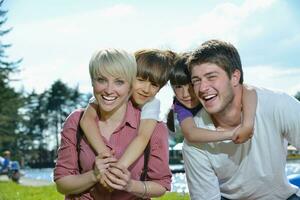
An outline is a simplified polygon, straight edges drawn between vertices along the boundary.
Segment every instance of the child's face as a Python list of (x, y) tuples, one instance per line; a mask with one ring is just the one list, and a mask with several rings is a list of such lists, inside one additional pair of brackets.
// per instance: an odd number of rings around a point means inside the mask
[(188, 108), (192, 108), (196, 107), (199, 103), (199, 101), (195, 94), (195, 93), (191, 84), (187, 84), (185, 85), (174, 85), (173, 88), (175, 94), (178, 101)]
[(153, 98), (157, 93), (160, 89), (159, 85), (156, 84), (144, 79), (140, 77), (137, 77), (133, 83), (133, 89), (132, 98), (136, 105), (137, 104), (138, 106), (142, 106)]

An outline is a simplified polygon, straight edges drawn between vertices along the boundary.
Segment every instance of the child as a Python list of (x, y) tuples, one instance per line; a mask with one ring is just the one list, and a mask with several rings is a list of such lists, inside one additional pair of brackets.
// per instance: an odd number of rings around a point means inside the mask
[(243, 108), (243, 114), (244, 114), (241, 125), (237, 128), (231, 131), (213, 131), (196, 127), (196, 125), (192, 117), (201, 109), (201, 105), (195, 94), (191, 84), (190, 74), (189, 74), (186, 62), (189, 55), (185, 54), (177, 58), (173, 68), (170, 74), (170, 81), (173, 89), (176, 96), (174, 103), (174, 110), (177, 115), (183, 134), (186, 140), (190, 142), (213, 142), (227, 140), (232, 140), (233, 142), (238, 144), (246, 141), (252, 137), (254, 122), (256, 106), (256, 102), (257, 102), (255, 90), (249, 88), (245, 86), (243, 88), (243, 96), (242, 100)]
[[(154, 49), (147, 50), (141, 50), (136, 52), (135, 55), (137, 63), (137, 77), (133, 84), (131, 100), (134, 106), (141, 108), (141, 119), (137, 137), (131, 142), (122, 156), (118, 161), (119, 164), (127, 168), (142, 154), (149, 140), (159, 118), (160, 104), (159, 100), (155, 99), (154, 97), (161, 88), (167, 83), (170, 69), (173, 65), (173, 61), (175, 57), (175, 53), (168, 51), (162, 51)], [(99, 133), (99, 129), (93, 121), (96, 117), (96, 110), (94, 109), (92, 104), (90, 104), (84, 114), (80, 122), (80, 124), (89, 142), (99, 156), (111, 156), (111, 153), (104, 143)], [(101, 182), (104, 186), (105, 184), (103, 177), (101, 177)], [(97, 103), (94, 100), (93, 103)], [(101, 176), (105, 176), (103, 173)]]

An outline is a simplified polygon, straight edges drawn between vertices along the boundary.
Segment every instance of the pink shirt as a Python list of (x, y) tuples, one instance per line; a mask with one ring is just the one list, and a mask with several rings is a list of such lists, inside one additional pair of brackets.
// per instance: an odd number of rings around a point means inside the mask
[[(150, 143), (151, 149), (148, 166), (147, 179), (160, 184), (168, 190), (170, 190), (171, 184), (171, 174), (168, 163), (169, 159), (168, 144), (168, 131), (163, 123), (158, 123), (152, 135)], [(55, 169), (54, 170), (54, 179), (55, 181), (65, 176), (79, 174), (78, 163), (78, 157), (76, 147), (76, 136), (77, 126), (81, 110), (76, 110), (65, 121), (61, 135), (61, 144), (58, 150), (58, 157)], [(133, 105), (129, 102), (124, 120), (121, 125), (117, 128), (111, 136), (109, 141), (102, 137), (106, 145), (115, 151), (115, 157), (120, 158), (125, 149), (138, 133), (138, 128), (140, 120), (140, 111), (132, 106)], [(82, 169), (82, 173), (92, 170), (95, 159), (95, 154), (84, 137), (80, 143), (80, 161)], [(99, 191), (99, 183), (79, 196), (70, 195), (65, 198), (69, 200), (79, 198), (83, 200), (92, 199), (103, 199), (104, 194), (103, 190)], [(133, 179), (139, 180), (144, 164), (144, 157), (142, 154), (141, 157), (129, 167), (130, 172)], [(110, 193), (111, 200), (125, 200), (134, 199), (137, 197), (124, 191), (115, 190), (111, 193), (106, 192), (105, 196)]]

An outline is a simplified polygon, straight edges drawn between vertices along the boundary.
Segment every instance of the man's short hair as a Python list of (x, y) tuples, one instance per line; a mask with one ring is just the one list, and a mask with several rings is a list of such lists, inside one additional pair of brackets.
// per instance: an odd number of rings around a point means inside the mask
[(227, 74), (230, 79), (232, 74), (235, 70), (239, 70), (241, 75), (240, 78), (239, 83), (243, 84), (243, 73), (242, 66), (239, 54), (236, 48), (230, 43), (224, 41), (218, 40), (209, 40), (205, 42), (198, 48), (192, 53), (188, 60), (188, 64), (189, 70), (190, 72), (195, 65), (199, 65), (205, 63), (212, 63), (217, 65), (223, 69)]

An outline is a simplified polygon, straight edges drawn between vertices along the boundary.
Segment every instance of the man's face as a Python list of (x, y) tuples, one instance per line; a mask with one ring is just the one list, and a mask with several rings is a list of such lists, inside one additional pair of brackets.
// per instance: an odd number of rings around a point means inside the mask
[(233, 89), (236, 84), (238, 84), (238, 78), (240, 78), (235, 75), (231, 75), (235, 77), (230, 80), (227, 74), (222, 68), (215, 64), (211, 63), (202, 63), (204, 64), (195, 65), (192, 69), (191, 73), (193, 86), (196, 94), (206, 111), (211, 114), (219, 114), (224, 112), (227, 107), (231, 104), (234, 98), (234, 93)]

